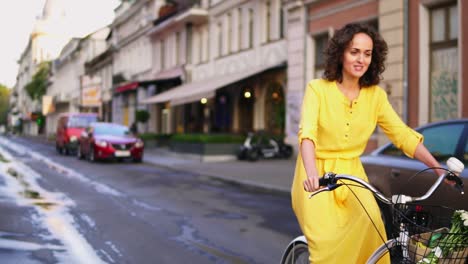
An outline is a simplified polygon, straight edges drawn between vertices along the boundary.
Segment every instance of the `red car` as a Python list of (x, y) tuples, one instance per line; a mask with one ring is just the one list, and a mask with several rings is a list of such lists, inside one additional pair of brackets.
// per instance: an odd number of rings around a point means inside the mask
[(77, 150), (78, 140), (79, 136), (90, 123), (98, 121), (98, 115), (95, 113), (64, 113), (59, 116), (56, 129), (56, 149), (58, 153), (66, 155), (70, 153), (73, 153)]
[(135, 162), (141, 162), (143, 157), (144, 147), (143, 141), (131, 133), (128, 127), (119, 124), (100, 122), (95, 122), (90, 124), (80, 136), (77, 153), (78, 158), (82, 159), (86, 157), (89, 161), (93, 162), (97, 160), (102, 160), (106, 159), (114, 160), (131, 159)]

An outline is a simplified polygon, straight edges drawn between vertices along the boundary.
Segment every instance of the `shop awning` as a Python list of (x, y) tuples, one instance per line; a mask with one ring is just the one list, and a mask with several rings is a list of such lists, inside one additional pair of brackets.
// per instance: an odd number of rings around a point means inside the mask
[(172, 89), (156, 95), (140, 102), (144, 104), (149, 104), (166, 102), (170, 101), (172, 106), (194, 102), (204, 98), (213, 98), (216, 90), (249, 77), (263, 72), (269, 69), (284, 65), (284, 62), (283, 64), (272, 66), (262, 66), (237, 73), (218, 77), (207, 80), (197, 82), (189, 83), (173, 88)]
[(115, 92), (118, 93), (124, 92), (126, 91), (135, 90), (138, 86), (138, 82), (130, 82), (132, 83), (128, 83), (120, 86), (115, 89)]

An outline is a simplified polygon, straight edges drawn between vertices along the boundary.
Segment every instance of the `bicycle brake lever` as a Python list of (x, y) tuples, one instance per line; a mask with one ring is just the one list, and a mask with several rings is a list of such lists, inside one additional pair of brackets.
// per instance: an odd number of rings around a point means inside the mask
[(455, 184), (454, 187), (456, 189), (460, 192), (460, 194), (464, 195), (464, 191), (463, 187), (457, 184)]
[(341, 186), (343, 184), (329, 184), (328, 186), (320, 189), (311, 193), (310, 193), (308, 198), (310, 199), (311, 198), (319, 193), (326, 191), (332, 191)]

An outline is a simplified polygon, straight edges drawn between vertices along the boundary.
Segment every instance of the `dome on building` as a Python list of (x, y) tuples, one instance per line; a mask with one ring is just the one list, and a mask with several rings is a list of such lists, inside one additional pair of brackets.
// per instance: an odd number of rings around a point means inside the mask
[(64, 0), (46, 0), (46, 2), (43, 9), (42, 15), (42, 19), (46, 20), (51, 19), (53, 19), (62, 18), (66, 16), (66, 14), (64, 6)]

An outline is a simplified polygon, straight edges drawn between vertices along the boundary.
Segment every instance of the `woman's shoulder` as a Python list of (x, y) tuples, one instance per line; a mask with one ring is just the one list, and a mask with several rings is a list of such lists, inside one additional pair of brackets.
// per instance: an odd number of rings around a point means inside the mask
[(324, 91), (331, 90), (327, 88), (329, 88), (335, 84), (335, 82), (333, 81), (329, 81), (321, 78), (319, 79), (314, 79), (308, 82), (307, 89), (313, 89), (317, 91)]
[(371, 96), (382, 98), (387, 96), (387, 92), (382, 88), (378, 85), (374, 85), (367, 87), (364, 89), (368, 92), (366, 93), (373, 95)]

